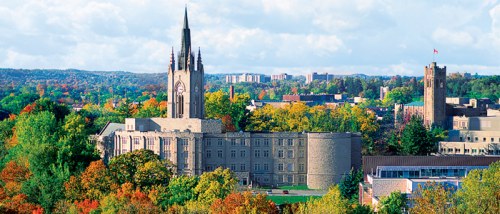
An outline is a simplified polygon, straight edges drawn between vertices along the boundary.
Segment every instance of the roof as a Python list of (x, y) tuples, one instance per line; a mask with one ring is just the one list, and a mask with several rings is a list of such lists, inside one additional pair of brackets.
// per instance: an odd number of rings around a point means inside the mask
[(500, 156), (363, 156), (363, 172), (365, 177), (372, 172), (375, 172), (378, 166), (488, 166), (492, 163), (500, 160)]
[(124, 130), (125, 126), (125, 124), (115, 123), (111, 123), (109, 121), (99, 134), (101, 136), (109, 136), (111, 133), (120, 129)]
[(407, 106), (424, 106), (424, 102), (420, 101), (416, 101), (412, 102), (404, 105)]

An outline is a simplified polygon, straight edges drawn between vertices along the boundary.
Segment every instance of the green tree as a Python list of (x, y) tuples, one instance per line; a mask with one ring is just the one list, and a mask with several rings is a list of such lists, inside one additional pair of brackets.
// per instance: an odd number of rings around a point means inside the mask
[(198, 184), (199, 180), (199, 176), (180, 176), (172, 179), (169, 183), (166, 192), (160, 194), (159, 203), (163, 209), (165, 209), (174, 205), (178, 205), (183, 206), (187, 202), (192, 200), (196, 200), (195, 188)]
[(349, 173), (344, 175), (341, 180), (339, 184), (339, 189), (342, 196), (343, 197), (351, 201), (356, 201), (358, 200), (359, 184), (363, 179), (363, 174), (361, 170), (357, 170), (351, 169)]
[[(160, 161), (160, 157), (150, 150), (139, 149), (141, 150), (135, 150), (112, 158), (109, 164), (109, 169), (112, 175), (116, 180), (118, 184), (133, 183), (136, 187), (140, 187), (140, 183), (136, 183), (135, 176), (140, 167), (142, 171), (141, 174), (148, 170), (153, 170), (150, 168), (144, 168), (144, 165), (149, 162), (155, 162)], [(136, 181), (143, 182), (142, 177)]]
[(408, 87), (396, 87), (398, 88), (393, 88), (386, 96), (383, 101), (384, 106), (388, 107), (391, 106), (395, 106), (393, 105), (397, 103), (399, 104), (403, 104), (410, 103), (413, 99), (412, 94), (413, 94), (410, 88)]
[(381, 214), (398, 214), (402, 213), (403, 210), (408, 210), (406, 195), (401, 193), (402, 192), (392, 192), (390, 195), (381, 199), (379, 205), (379, 211), (377, 211)]
[(456, 194), (458, 199), (461, 203), (459, 205), (459, 211), (465, 213), (500, 213), (500, 160), (488, 166), (490, 167), (486, 169), (471, 170), (463, 180), (462, 187)]
[(233, 172), (228, 169), (223, 169), (221, 166), (212, 172), (208, 172), (201, 174), (199, 182), (195, 188), (195, 192), (198, 196), (198, 201), (207, 204), (211, 204), (216, 199), (222, 199), (224, 198), (236, 189), (237, 179)]
[(434, 138), (433, 140), (430, 136), (427, 129), (424, 127), (423, 122), (421, 118), (416, 116), (412, 116), (410, 120), (406, 125), (403, 130), (401, 136), (401, 149), (400, 153), (403, 155), (426, 155), (432, 152), (435, 152), (435, 144), (437, 143)]
[(159, 160), (157, 160), (147, 162), (143, 165), (138, 166), (136, 172), (134, 176), (134, 180), (137, 185), (146, 189), (148, 189), (153, 186), (158, 185), (168, 185), (169, 180), (173, 173), (164, 165), (166, 164)]

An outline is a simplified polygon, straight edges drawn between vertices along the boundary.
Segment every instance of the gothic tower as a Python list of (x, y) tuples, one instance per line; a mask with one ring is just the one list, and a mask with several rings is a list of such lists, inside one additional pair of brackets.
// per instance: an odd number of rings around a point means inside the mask
[(424, 72), (424, 124), (429, 127), (434, 125), (439, 126), (445, 128), (446, 122), (446, 66), (441, 68), (437, 66), (436, 62), (432, 62), (429, 66), (425, 66)]
[(191, 52), (191, 40), (187, 14), (187, 9), (186, 7), (184, 17), (184, 23), (181, 38), (181, 49), (178, 53), (177, 69), (176, 70), (175, 58), (173, 50), (171, 54), (168, 75), (168, 107), (167, 112), (169, 118), (196, 118), (203, 119), (204, 115), (204, 73), (200, 49), (198, 52), (197, 66), (195, 71), (195, 60), (194, 53)]

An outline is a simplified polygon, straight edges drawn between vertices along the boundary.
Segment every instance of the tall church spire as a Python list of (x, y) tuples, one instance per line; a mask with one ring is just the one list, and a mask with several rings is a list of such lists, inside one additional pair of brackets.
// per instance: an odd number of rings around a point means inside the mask
[(188, 60), (191, 56), (190, 49), (191, 45), (190, 28), (189, 30), (187, 11), (187, 6), (185, 9), (184, 20), (184, 24), (182, 32), (182, 41), (180, 53), (178, 59), (179, 57), (178, 64), (178, 69), (180, 70), (184, 70), (188, 69), (187, 64)]

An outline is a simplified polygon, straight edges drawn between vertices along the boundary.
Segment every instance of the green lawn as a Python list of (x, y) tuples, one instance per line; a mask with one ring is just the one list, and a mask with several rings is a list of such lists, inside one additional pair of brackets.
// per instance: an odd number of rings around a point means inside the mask
[(308, 185), (297, 185), (293, 186), (282, 186), (278, 187), (278, 189), (295, 190), (311, 190), (306, 186)]
[(274, 202), (278, 205), (285, 204), (290, 204), (300, 202), (305, 202), (313, 198), (313, 199), (320, 198), (320, 196), (267, 196), (268, 199), (273, 201)]

